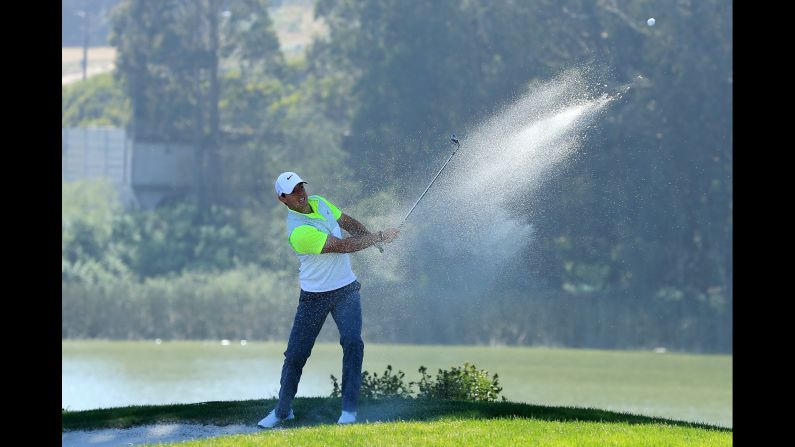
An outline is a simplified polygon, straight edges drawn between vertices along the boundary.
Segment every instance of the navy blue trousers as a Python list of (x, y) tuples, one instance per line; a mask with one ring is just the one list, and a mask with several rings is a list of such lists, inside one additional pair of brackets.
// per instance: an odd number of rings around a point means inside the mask
[(301, 289), (299, 302), (288, 343), (287, 349), (284, 353), (285, 359), (281, 374), (279, 400), (276, 409), (276, 415), (281, 418), (287, 417), (297, 390), (303, 368), (310, 355), (317, 337), (330, 312), (340, 332), (340, 343), (343, 350), (342, 373), (342, 411), (356, 411), (360, 391), (364, 344), (361, 337), (362, 315), (359, 290), (361, 286), (357, 280), (345, 286), (335, 290), (324, 292), (307, 292)]

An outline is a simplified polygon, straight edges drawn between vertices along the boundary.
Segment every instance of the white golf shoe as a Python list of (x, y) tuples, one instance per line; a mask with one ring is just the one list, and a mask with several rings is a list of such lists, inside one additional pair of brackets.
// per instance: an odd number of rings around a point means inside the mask
[(356, 422), (356, 412), (351, 412), (345, 411), (343, 410), (337, 424), (350, 424)]
[(272, 428), (283, 421), (288, 420), (294, 419), (294, 414), (292, 408), (291, 408), (288, 416), (284, 419), (277, 417), (275, 413), (275, 409), (270, 412), (266, 417), (259, 421), (257, 425), (263, 428)]

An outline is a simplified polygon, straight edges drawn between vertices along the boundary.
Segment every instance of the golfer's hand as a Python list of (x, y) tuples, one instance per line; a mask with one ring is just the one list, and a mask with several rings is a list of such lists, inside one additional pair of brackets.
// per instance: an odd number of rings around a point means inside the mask
[(400, 230), (396, 228), (391, 228), (384, 230), (381, 232), (382, 236), (382, 242), (385, 243), (390, 243), (397, 237), (400, 232)]

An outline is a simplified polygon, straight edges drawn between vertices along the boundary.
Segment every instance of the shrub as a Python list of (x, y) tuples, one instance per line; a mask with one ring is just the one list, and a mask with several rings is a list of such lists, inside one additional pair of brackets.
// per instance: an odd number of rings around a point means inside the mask
[[(475, 365), (467, 362), (461, 367), (454, 367), (450, 370), (439, 370), (435, 380), (427, 373), (427, 367), (421, 366), (418, 371), (421, 375), (420, 381), (405, 384), (403, 380), (405, 375), (402, 371), (398, 370), (397, 374), (393, 374), (391, 365), (387, 365), (387, 369), (380, 378), (377, 373), (370, 374), (367, 370), (362, 372), (362, 384), (360, 393), (362, 397), (376, 399), (391, 397), (409, 398), (414, 397), (412, 387), (416, 384), (420, 390), (415, 397), (451, 400), (482, 401), (495, 401), (502, 390), (500, 386), (497, 373), (490, 379), (487, 370), (478, 370)], [(331, 375), (333, 389), (330, 397), (341, 397), (341, 389), (335, 376)], [(502, 395), (502, 401), (507, 400)]]
[[(439, 369), (434, 382), (424, 366), (419, 367), (421, 378), (417, 384), (419, 388), (418, 398), (429, 398), (453, 400), (480, 401), (495, 401), (502, 389), (499, 385), (498, 375), (496, 374), (490, 379), (487, 371), (482, 369), (478, 370), (475, 365), (467, 363), (462, 367), (452, 367), (451, 371)], [(502, 400), (506, 400), (503, 395)]]
[(187, 272), (168, 278), (151, 278), (141, 281), (137, 279), (111, 278), (94, 263), (64, 265), (64, 274), (76, 277), (81, 280), (62, 280), (62, 338), (150, 339), (159, 338), (166, 340), (187, 339), (202, 340), (215, 339), (283, 340), (288, 336), (294, 312), (292, 288), (286, 287), (289, 281), (276, 272), (261, 269), (255, 266), (246, 266), (220, 273)]
[(408, 386), (402, 381), (405, 375), (400, 369), (396, 375), (392, 374), (392, 366), (387, 364), (387, 368), (382, 376), (379, 378), (376, 372), (371, 375), (366, 370), (362, 374), (362, 381), (361, 394), (363, 397), (376, 399), (387, 397), (411, 397), (410, 383)]
[[(378, 399), (392, 397), (399, 397), (408, 398), (412, 397), (411, 386), (413, 382), (405, 384), (403, 380), (405, 375), (402, 371), (398, 370), (397, 374), (393, 374), (392, 366), (387, 364), (387, 368), (380, 378), (377, 373), (371, 373), (367, 371), (362, 371), (362, 382), (360, 392), (361, 397), (374, 399)], [(331, 375), (333, 389), (330, 397), (341, 397), (341, 389), (335, 376)]]

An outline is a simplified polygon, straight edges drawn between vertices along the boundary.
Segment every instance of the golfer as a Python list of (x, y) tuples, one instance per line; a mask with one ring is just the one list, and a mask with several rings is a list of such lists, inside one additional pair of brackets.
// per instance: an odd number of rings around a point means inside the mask
[[(291, 405), (295, 396), (302, 371), (324, 322), (330, 312), (338, 328), (343, 352), (342, 371), (342, 411), (337, 424), (355, 423), (360, 387), (364, 345), (361, 336), (362, 319), (360, 297), (360, 284), (352, 270), (349, 254), (380, 243), (391, 243), (397, 236), (400, 230), (392, 228), (372, 233), (359, 221), (343, 213), (329, 200), (318, 195), (307, 196), (303, 181), (295, 172), (285, 172), (276, 177), (275, 188), (278, 199), (288, 207), (287, 230), (289, 242), (299, 259), (300, 297), (288, 343), (281, 375), (279, 397), (276, 407), (257, 424), (262, 428), (271, 428), (283, 421), (295, 418)], [(343, 239), (341, 228), (352, 235)]]

